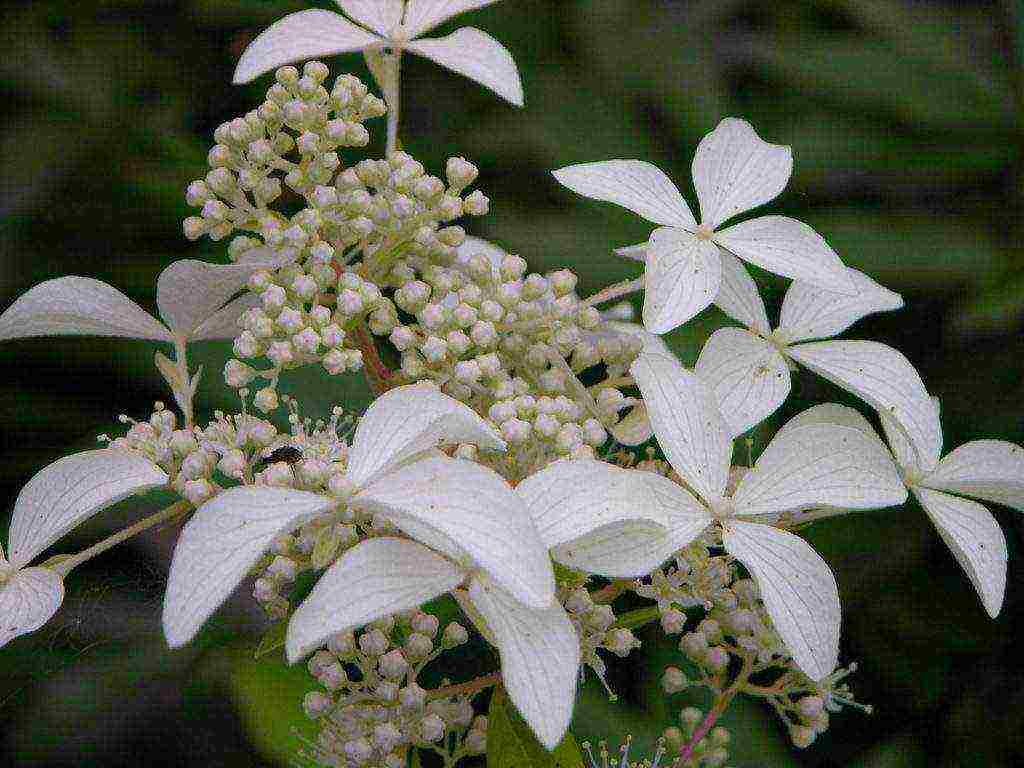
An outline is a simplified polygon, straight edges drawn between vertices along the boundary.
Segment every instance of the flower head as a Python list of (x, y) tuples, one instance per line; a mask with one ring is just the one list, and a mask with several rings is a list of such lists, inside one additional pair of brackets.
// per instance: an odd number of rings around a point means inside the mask
[(594, 461), (558, 461), (516, 487), (529, 506), (542, 537), (557, 561), (590, 572), (619, 577), (645, 575), (712, 526), (721, 531), (723, 547), (746, 567), (757, 583), (769, 615), (800, 668), (817, 680), (834, 669), (838, 651), (840, 612), (836, 582), (826, 563), (801, 538), (771, 525), (785, 512), (825, 505), (854, 509), (871, 509), (903, 503), (907, 495), (886, 449), (865, 419), (851, 409), (833, 405), (814, 407), (789, 422), (766, 448), (753, 468), (741, 477), (734, 493), (728, 494), (733, 443), (712, 391), (696, 376), (672, 358), (649, 352), (642, 354), (630, 369), (647, 403), (653, 430), (668, 460), (686, 487), (655, 473), (622, 469)]
[(839, 258), (818, 233), (802, 222), (783, 216), (764, 216), (719, 229), (725, 221), (770, 201), (784, 189), (792, 171), (791, 148), (764, 142), (746, 121), (727, 117), (699, 143), (691, 168), (702, 215), (699, 225), (677, 186), (657, 167), (637, 160), (616, 160), (568, 166), (553, 172), (559, 182), (581, 195), (622, 205), (658, 226), (643, 249), (628, 248), (630, 255), (642, 250), (645, 267), (644, 324), (651, 333), (663, 334), (684, 323), (715, 301), (724, 283), (722, 257), (728, 253), (775, 273), (847, 295), (856, 292)]
[(406, 50), (429, 59), (448, 69), (481, 83), (515, 105), (523, 106), (523, 93), (518, 71), (510, 53), (494, 38), (478, 29), (465, 27), (443, 38), (420, 38), (453, 16), (493, 3), (497, 0), (335, 0), (345, 15), (318, 9), (307, 10), (290, 14), (267, 29), (250, 44), (239, 61), (234, 78), (235, 83), (245, 83), (278, 66), (297, 61), (355, 51), (374, 52), (389, 49), (399, 52)]

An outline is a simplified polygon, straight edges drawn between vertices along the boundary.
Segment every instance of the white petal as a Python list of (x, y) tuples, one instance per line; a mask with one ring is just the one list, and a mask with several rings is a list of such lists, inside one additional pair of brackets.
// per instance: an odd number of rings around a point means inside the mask
[(258, 294), (247, 293), (231, 301), (204, 321), (192, 332), (190, 339), (194, 341), (208, 340), (231, 339), (237, 336), (242, 330), (239, 325), (239, 320), (248, 309), (262, 305)]
[(793, 161), (790, 147), (763, 142), (747, 121), (734, 118), (724, 118), (715, 129), (704, 137), (698, 146), (692, 165), (693, 178), (701, 208), (702, 222), (714, 229), (729, 218), (770, 201), (784, 189), (791, 174)]
[(498, 0), (407, 0), (404, 21), (404, 25), (410, 37), (415, 37), (438, 26), (448, 19), (462, 13), (492, 4)]
[(804, 541), (796, 535), (765, 525), (733, 521), (723, 533), (724, 548), (744, 565), (757, 583), (761, 598), (776, 630), (802, 671), (814, 680), (821, 680), (835, 669), (838, 656), (841, 616), (838, 589), (834, 576), (825, 561)]
[(364, 541), (348, 551), (325, 572), (308, 596), (293, 614), (288, 626), (286, 642), (287, 657), (290, 664), (319, 647), (334, 633), (361, 626), (380, 618), (415, 608), (456, 587), (466, 576), (466, 572), (448, 560), (416, 542), (394, 538), (377, 538)]
[(722, 249), (718, 249), (720, 258), (722, 275), (720, 288), (714, 303), (728, 315), (753, 330), (767, 336), (771, 331), (764, 302), (760, 295), (755, 283), (740, 260)]
[(918, 373), (902, 353), (886, 345), (868, 341), (828, 341), (796, 345), (788, 349), (792, 358), (812, 371), (858, 396), (874, 408), (892, 418), (906, 434), (919, 455), (922, 468), (928, 472), (935, 467), (941, 450), (942, 434), (937, 412)]
[(919, 461), (916, 451), (910, 442), (905, 431), (890, 417), (885, 412), (879, 412), (880, 421), (887, 441), (899, 467), (905, 469), (918, 468)]
[(545, 609), (531, 609), (520, 604), (497, 586), (482, 579), (473, 579), (469, 591), (470, 599), (485, 621), (496, 643), (500, 656), (503, 682), (511, 700), (533, 730), (541, 744), (550, 750), (557, 746), (567, 730), (574, 707), (580, 660), (579, 638), (562, 606), (556, 602)]
[(220, 265), (188, 259), (177, 261), (162, 271), (157, 281), (157, 302), (160, 313), (170, 329), (177, 334), (186, 337), (223, 307), (227, 301), (244, 287), (250, 276), (261, 268), (256, 265)]
[(776, 348), (746, 330), (735, 328), (722, 328), (713, 333), (703, 348), (694, 369), (695, 373), (714, 390), (720, 410), (730, 427), (733, 437), (742, 434), (776, 411), (788, 396), (791, 386), (790, 372), (785, 360)]
[(732, 454), (732, 446), (727, 425), (719, 411), (714, 392), (694, 374), (686, 369), (674, 358), (645, 352), (633, 364), (630, 370), (645, 400), (653, 428), (666, 458), (687, 484), (707, 501), (719, 497), (727, 484)]
[(775, 274), (810, 283), (815, 286), (853, 296), (857, 290), (838, 256), (820, 235), (805, 223), (783, 216), (765, 216), (739, 223), (715, 234), (715, 241), (736, 256)]
[(335, 0), (348, 17), (386, 37), (402, 22), (403, 10), (403, 0)]
[(1024, 513), (1024, 448), (1015, 444), (998, 440), (978, 440), (962, 445), (943, 458), (934, 471), (921, 482), (928, 487), (982, 499), (1011, 507)]
[(994, 619), (998, 614), (1004, 599), (1008, 559), (1005, 535), (991, 513), (979, 503), (925, 488), (914, 488), (915, 494), (944, 541), (973, 584), (988, 614)]
[(377, 398), (366, 411), (360, 420), (354, 436), (348, 464), (347, 477), (357, 487), (361, 487), (391, 467), (441, 443), (473, 443), (486, 450), (504, 450), (506, 445), (494, 428), (466, 405), (442, 393), (434, 385), (412, 384), (391, 390)]
[(103, 509), (132, 495), (166, 485), (169, 477), (150, 460), (138, 454), (110, 449), (98, 449), (64, 457), (49, 465), (32, 477), (17, 498), (10, 526), (9, 555), (12, 564), (19, 567), (28, 564), (33, 558), (75, 527)]
[(616, 441), (625, 446), (637, 446), (650, 440), (653, 435), (653, 431), (646, 405), (641, 402), (634, 406), (628, 415), (624, 417), (609, 430)]
[(741, 480), (734, 496), (737, 513), (743, 515), (763, 515), (824, 505), (853, 510), (875, 509), (901, 504), (907, 499), (907, 491), (887, 449), (873, 430), (866, 430), (861, 425), (822, 422), (815, 419), (805, 419), (801, 424), (782, 429), (761, 455), (752, 470)]
[(554, 176), (562, 185), (583, 196), (620, 205), (658, 225), (691, 229), (696, 229), (696, 222), (686, 202), (676, 186), (660, 169), (646, 162), (635, 160), (611, 160), (567, 166), (552, 172)]
[(682, 229), (660, 228), (652, 233), (647, 252), (644, 283), (645, 291), (643, 310), (644, 326), (651, 332), (657, 334), (667, 333), (697, 315), (712, 303), (718, 294), (721, 281), (721, 266), (716, 247), (711, 241), (700, 239)]
[(412, 537), (451, 556), (465, 566), (474, 563), (485, 570), (502, 586), (524, 602), (539, 608), (550, 603), (554, 589), (553, 575), (547, 551), (533, 525), (528, 510), (506, 481), (490, 469), (468, 461), (431, 456), (410, 463), (388, 473), (354, 497), (352, 503), (362, 509), (383, 515)]
[(515, 492), (525, 501), (542, 540), (552, 551), (553, 558), (569, 567), (615, 578), (635, 577), (647, 574), (692, 540), (712, 522), (708, 511), (687, 491), (667, 478), (653, 473), (617, 467), (594, 460), (560, 460), (519, 482)]
[(0, 585), (0, 649), (16, 637), (33, 632), (41, 627), (57, 612), (64, 598), (64, 588), (61, 576), (47, 568), (28, 568), (16, 572), (5, 582)]
[(878, 436), (870, 422), (861, 414), (853, 408), (833, 403), (825, 403), (810, 407), (793, 417), (782, 426), (776, 434), (777, 439), (791, 430), (812, 424), (831, 424), (844, 426), (860, 430), (869, 437), (877, 441)]
[(522, 83), (514, 60), (510, 52), (498, 41), (483, 31), (470, 27), (465, 27), (443, 38), (415, 40), (407, 45), (408, 49), (435, 62), (448, 69), (471, 79), (489, 88), (515, 106), (523, 106), (524, 102)]
[(272, 25), (252, 41), (242, 54), (232, 79), (235, 84), (247, 83), (267, 72), (285, 64), (359, 50), (382, 42), (381, 38), (368, 32), (336, 13), (318, 9), (311, 9), (290, 14)]
[(101, 281), (84, 277), (70, 276), (44, 282), (34, 287), (18, 298), (0, 317), (0, 340), (39, 336), (76, 335), (114, 336), (164, 341), (173, 341), (172, 336), (164, 326), (121, 292)]
[(227, 598), (254, 566), (276, 537), (327, 511), (336, 504), (335, 500), (309, 492), (263, 486), (239, 486), (225, 491), (199, 507), (181, 533), (173, 555), (163, 609), (163, 627), (168, 644), (173, 648), (189, 642), (207, 619)]
[(904, 305), (900, 295), (882, 286), (862, 272), (848, 267), (846, 273), (856, 291), (852, 296), (826, 290), (802, 281), (794, 282), (785, 295), (781, 312), (780, 331), (789, 343), (813, 339), (827, 338), (840, 334), (868, 314), (899, 309)]

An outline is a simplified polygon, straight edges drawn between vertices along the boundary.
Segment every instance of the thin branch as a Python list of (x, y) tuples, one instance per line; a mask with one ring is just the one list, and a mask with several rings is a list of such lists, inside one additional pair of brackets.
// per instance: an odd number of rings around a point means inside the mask
[(690, 741), (684, 748), (674, 762), (671, 768), (681, 768), (692, 756), (697, 746), (705, 737), (720, 717), (728, 707), (732, 700), (745, 686), (754, 666), (754, 656), (751, 654), (744, 657), (743, 665), (740, 672), (729, 688), (722, 693), (704, 719), (695, 731)]

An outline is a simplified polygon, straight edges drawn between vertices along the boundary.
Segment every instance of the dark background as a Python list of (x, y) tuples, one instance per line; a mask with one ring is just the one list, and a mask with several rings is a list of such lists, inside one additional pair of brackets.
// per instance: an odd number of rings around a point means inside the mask
[[(514, 53), (523, 77), (528, 106), (517, 112), (478, 87), (417, 58), (406, 58), (402, 135), (406, 148), (436, 172), (451, 153), (477, 161), (493, 211), (471, 229), (520, 253), (538, 270), (567, 265), (580, 271), (584, 293), (637, 272), (609, 250), (645, 239), (649, 227), (628, 212), (575, 197), (555, 184), (548, 171), (568, 163), (617, 157), (649, 159), (673, 176), (692, 201), (689, 167), (696, 142), (725, 115), (747, 117), (767, 140), (794, 146), (795, 176), (772, 208), (812, 223), (847, 261), (905, 295), (906, 309), (862, 322), (849, 336), (875, 338), (901, 348), (941, 400), (947, 447), (989, 435), (1024, 443), (1024, 257), (1022, 237), (1022, 17), (1019, 3), (870, 0), (679, 1), (669, 0), (507, 0), (463, 19), (494, 34)], [(309, 5), (288, 0), (5, 2), (2, 17), (0, 168), (0, 309), (38, 281), (70, 273), (104, 278), (152, 309), (155, 277), (172, 259), (226, 259), (222, 246), (188, 243), (180, 234), (185, 184), (203, 175), (215, 125), (255, 107), (268, 79), (242, 89), (229, 85), (234, 62), (251, 37), (273, 20)], [(279, 657), (252, 660), (260, 623), (246, 598), (236, 599), (195, 647), (170, 654), (159, 636), (159, 601), (174, 531), (164, 531), (108, 554), (72, 574), (64, 610), (42, 631), (0, 650), (0, 766), (268, 765), (288, 761), (296, 747), (305, 672), (283, 670)], [(920, 509), (911, 502), (903, 508), (820, 522), (806, 532), (836, 571), (844, 608), (843, 662), (859, 661), (854, 690), (877, 711), (836, 716), (830, 733), (805, 752), (792, 750), (772, 714), (755, 702), (738, 702), (724, 720), (735, 732), (735, 766), (1006, 766), (1024, 763), (1024, 564), (1021, 514), (993, 508), (1010, 542), (1007, 600), (997, 621), (987, 619), (971, 587)], [(0, 349), (1, 529), (18, 489), (38, 469), (63, 454), (91, 446), (122, 412), (144, 419), (155, 399), (168, 399), (152, 366), (152, 344), (67, 338), (6, 343)], [(610, 705), (590, 678), (578, 708), (577, 734), (616, 742), (630, 732), (647, 749), (685, 700), (707, 706), (700, 694), (664, 702), (655, 681), (674, 651), (648, 632), (645, 651), (611, 667), (620, 702)], [(150, 497), (106, 512), (58, 548), (72, 552), (161, 504)], [(229, 345), (209, 343), (197, 350), (207, 369), (199, 409), (232, 408), (219, 377)], [(301, 395), (319, 383), (312, 412), (335, 400), (359, 406), (368, 395), (360, 381), (342, 386), (299, 375), (292, 390)], [(805, 372), (780, 418), (820, 400), (854, 401)], [(669, 339), (688, 364), (720, 316), (709, 313)], [(327, 63), (366, 76), (361, 59), (353, 54)], [(776, 309), (782, 285), (759, 273)]]

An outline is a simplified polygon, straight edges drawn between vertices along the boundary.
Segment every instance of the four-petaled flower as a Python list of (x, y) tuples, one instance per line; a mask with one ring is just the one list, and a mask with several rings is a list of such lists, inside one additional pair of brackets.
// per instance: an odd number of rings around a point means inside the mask
[(855, 295), (837, 294), (797, 280), (790, 286), (783, 300), (779, 328), (770, 330), (765, 306), (750, 275), (737, 259), (723, 254), (723, 284), (716, 303), (730, 316), (746, 325), (748, 329), (720, 328), (709, 337), (693, 370), (715, 391), (721, 409), (735, 436), (743, 433), (775, 411), (786, 399), (791, 387), (790, 365), (797, 362), (861, 398), (877, 410), (894, 418), (902, 428), (923, 441), (934, 441), (936, 433), (927, 416), (930, 406), (923, 381), (908, 360), (899, 351), (878, 342), (831, 340), (865, 316), (902, 307), (902, 298), (857, 270), (847, 269), (848, 278), (858, 291)]
[(373, 402), (356, 428), (343, 481), (332, 481), (333, 497), (298, 490), (245, 485), (226, 491), (200, 507), (180, 535), (171, 566), (163, 613), (165, 635), (173, 648), (188, 642), (279, 536), (344, 503), (357, 512), (388, 522), (408, 538), (395, 534), (366, 540), (347, 552), (329, 568), (289, 621), (286, 649), (292, 663), (324, 643), (332, 634), (420, 605), (466, 582), (478, 627), (500, 650), (504, 683), (512, 699), (545, 745), (552, 749), (563, 736), (571, 716), (579, 664), (578, 638), (563, 608), (555, 601), (552, 565), (523, 504), (503, 478), (482, 465), (448, 457), (436, 449), (439, 443), (471, 443), (489, 451), (506, 448), (496, 431), (469, 408), (428, 385), (411, 385), (391, 390)]
[(645, 246), (626, 248), (627, 254), (642, 252), (645, 263), (643, 321), (649, 332), (665, 334), (698, 314), (715, 300), (723, 280), (722, 253), (731, 254), (774, 273), (845, 294), (856, 292), (840, 259), (819, 234), (802, 222), (784, 216), (765, 216), (718, 229), (725, 221), (770, 201), (784, 189), (792, 172), (791, 148), (764, 142), (746, 121), (727, 117), (700, 142), (691, 167), (702, 216), (699, 226), (678, 188), (663, 172), (649, 163), (633, 160), (614, 160), (563, 167), (553, 173), (559, 182), (581, 195), (621, 205), (659, 226)]
[(148, 459), (138, 455), (110, 449), (101, 449), (76, 454), (62, 458), (41, 470), (26, 484), (17, 498), (10, 526), (7, 558), (0, 546), (0, 648), (15, 637), (38, 630), (57, 612), (64, 598), (63, 574), (59, 567), (27, 566), (31, 561), (63, 536), (101, 510), (131, 495), (162, 486), (168, 482), (168, 476)]
[(917, 499), (977, 591), (987, 613), (993, 618), (998, 615), (1004, 598), (1008, 557), (1005, 537), (998, 523), (986, 507), (964, 496), (1001, 504), (1024, 513), (1024, 448), (1010, 442), (988, 439), (969, 442), (955, 449), (941, 459), (942, 437), (937, 400), (931, 398), (932, 428), (939, 436), (938, 444), (911, 441), (895, 422), (883, 412), (881, 422), (906, 484)]
[(670, 357), (646, 351), (632, 366), (632, 373), (644, 397), (659, 444), (686, 487), (652, 472), (622, 469), (591, 460), (560, 460), (525, 480), (517, 487), (555, 561), (586, 571), (620, 578), (647, 574), (714, 524), (721, 528), (723, 547), (746, 567), (758, 585), (768, 614), (799, 667), (809, 676), (819, 680), (834, 671), (838, 653), (840, 610), (836, 581), (825, 561), (798, 536), (770, 525), (786, 513), (823, 505), (862, 510), (899, 505), (908, 497), (890, 454), (866, 420), (851, 409), (835, 405), (815, 406), (791, 420), (770, 443), (730, 496), (727, 492), (733, 445), (713, 393), (699, 378)]
[(266, 29), (244, 51), (234, 75), (234, 83), (245, 83), (283, 64), (354, 51), (375, 52), (388, 49), (398, 52), (408, 50), (478, 82), (517, 106), (523, 106), (523, 91), (517, 68), (511, 54), (490, 35), (471, 27), (462, 28), (445, 37), (437, 39), (419, 37), (455, 15), (491, 4), (497, 0), (341, 0), (335, 0), (347, 17), (325, 10), (313, 9), (290, 14)]

